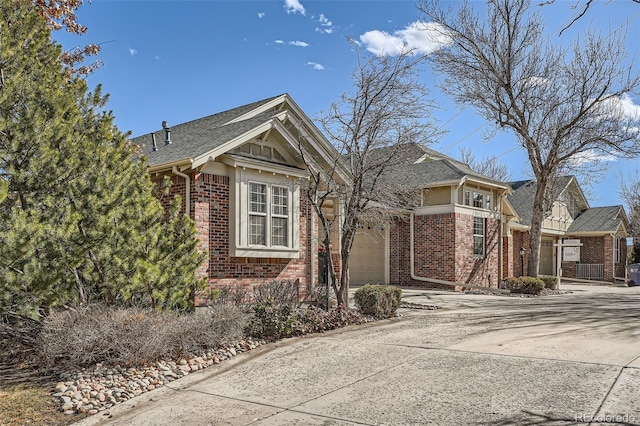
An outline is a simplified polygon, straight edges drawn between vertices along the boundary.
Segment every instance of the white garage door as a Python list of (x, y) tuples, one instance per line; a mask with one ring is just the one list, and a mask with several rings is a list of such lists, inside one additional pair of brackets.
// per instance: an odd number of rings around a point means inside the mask
[(378, 228), (372, 229), (366, 227), (358, 230), (353, 245), (350, 260), (350, 283), (354, 285), (360, 285), (370, 283), (385, 283), (385, 244), (384, 240), (385, 230)]

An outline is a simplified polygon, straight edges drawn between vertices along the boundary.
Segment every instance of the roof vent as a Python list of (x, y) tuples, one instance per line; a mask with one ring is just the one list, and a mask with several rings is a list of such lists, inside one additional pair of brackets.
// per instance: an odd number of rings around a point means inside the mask
[(152, 148), (154, 152), (158, 150), (157, 144), (156, 141), (155, 133), (151, 133), (152, 141)]
[(169, 126), (167, 121), (163, 121), (162, 124), (162, 126), (165, 132), (165, 145), (167, 145), (171, 144), (170, 134), (171, 130)]

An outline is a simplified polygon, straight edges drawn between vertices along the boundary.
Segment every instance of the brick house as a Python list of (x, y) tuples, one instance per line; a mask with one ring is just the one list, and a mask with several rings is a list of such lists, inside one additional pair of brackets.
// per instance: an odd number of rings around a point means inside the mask
[(170, 194), (161, 198), (166, 208), (178, 194), (182, 201), (182, 211), (194, 220), (203, 249), (209, 253), (209, 257), (199, 272), (207, 278), (210, 286), (234, 285), (249, 286), (274, 280), (298, 280), (303, 291), (313, 285), (318, 274), (317, 223), (304, 192), (308, 173), (298, 153), (298, 142), (304, 140), (309, 151), (322, 163), (322, 159), (334, 158), (339, 155), (310, 120), (288, 95), (284, 94), (171, 127), (164, 121), (160, 130), (131, 140), (141, 147), (153, 181), (159, 182), (166, 178), (171, 180)]
[[(301, 142), (320, 167), (328, 167), (341, 156), (288, 94), (283, 94), (174, 126), (164, 121), (160, 130), (132, 139), (141, 148), (153, 180), (159, 182), (168, 178), (172, 183), (169, 194), (161, 199), (166, 208), (177, 195), (182, 199), (182, 211), (195, 221), (202, 249), (210, 255), (199, 271), (212, 287), (227, 285), (249, 286), (274, 280), (298, 280), (302, 292), (320, 283), (325, 275), (320, 265), (325, 254), (319, 252), (317, 218), (304, 192), (308, 181), (308, 172), (299, 152)], [(397, 185), (410, 185), (421, 192), (421, 204), (403, 218), (387, 224), (364, 225), (358, 230), (351, 255), (350, 275), (352, 284), (376, 282), (400, 285), (442, 285), (450, 283), (497, 287), (502, 277), (519, 274), (519, 248), (527, 245), (527, 206), (522, 201), (526, 196), (527, 184), (499, 182), (475, 172), (468, 165), (417, 144), (407, 144), (401, 151), (398, 163), (387, 177)], [(618, 274), (620, 264), (616, 262), (614, 274), (611, 257), (624, 261), (626, 249), (619, 244), (629, 226), (623, 210), (610, 208), (589, 209), (583, 195), (574, 199), (564, 213), (563, 229), (554, 229), (555, 222), (546, 225), (545, 238), (578, 237), (585, 242), (583, 262), (603, 263), (605, 278)], [(339, 268), (340, 246), (337, 242), (331, 255)], [(343, 181), (348, 182), (348, 170), (338, 167), (335, 171)], [(563, 263), (566, 272), (585, 268)], [(335, 214), (340, 213), (340, 203), (335, 199), (332, 208)], [(571, 191), (560, 192), (560, 198), (574, 196)]]
[[(542, 225), (542, 239), (539, 270), (539, 274), (556, 275), (558, 263), (557, 245), (560, 240), (579, 240), (579, 260), (566, 260), (564, 253), (561, 263), (562, 277), (596, 280), (613, 282), (617, 278), (624, 279), (627, 254), (627, 244), (626, 240), (629, 235), (629, 222), (622, 206), (591, 207), (573, 175), (558, 178), (550, 189), (550, 195), (546, 201), (547, 213)], [(513, 218), (506, 225), (503, 245), (505, 249), (505, 270), (508, 275), (520, 275), (522, 271), (527, 272), (527, 256), (521, 257), (520, 252), (522, 247), (527, 253), (530, 243), (529, 233), (533, 200), (536, 189), (536, 182), (531, 180), (509, 183), (514, 191), (507, 197), (517, 213), (517, 219)]]
[(408, 214), (406, 219), (399, 219), (389, 224), (363, 227), (356, 236), (351, 257), (350, 275), (352, 284), (363, 284), (369, 282), (382, 282), (405, 286), (409, 285), (438, 286), (451, 282), (473, 285), (497, 287), (502, 273), (502, 224), (516, 214), (506, 197), (510, 190), (509, 185), (479, 174), (464, 163), (417, 144), (409, 144), (403, 147), (401, 154), (402, 160), (389, 174), (389, 178), (395, 180), (395, 184), (418, 188), (422, 193), (420, 206)]

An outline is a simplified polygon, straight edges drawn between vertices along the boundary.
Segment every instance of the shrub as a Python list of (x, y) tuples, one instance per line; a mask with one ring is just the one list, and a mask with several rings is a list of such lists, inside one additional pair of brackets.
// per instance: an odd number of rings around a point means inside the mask
[(519, 278), (515, 277), (506, 277), (508, 278), (504, 278), (500, 284), (500, 289), (512, 290), (517, 287), (518, 287), (519, 283)]
[(279, 308), (268, 305), (255, 305), (254, 314), (245, 332), (250, 336), (264, 338), (283, 338), (330, 330), (349, 325), (362, 324), (370, 320), (356, 310), (348, 310), (342, 307), (329, 311), (314, 306), (293, 308), (289, 305)]
[(531, 294), (540, 294), (544, 286), (544, 282), (540, 278), (528, 277), (510, 277), (503, 280), (506, 282), (506, 286), (512, 293)]
[(246, 332), (250, 336), (262, 338), (278, 338), (287, 337), (293, 335), (293, 313), (295, 309), (292, 305), (284, 305), (276, 306), (271, 303), (259, 303), (253, 306), (253, 314), (249, 322)]
[(43, 321), (43, 327), (38, 339), (38, 349), (44, 361), (50, 365), (54, 363), (74, 367), (81, 367), (100, 362), (106, 365), (142, 365), (162, 359), (175, 359), (192, 354), (198, 354), (211, 349), (216, 349), (224, 343), (240, 339), (248, 316), (237, 307), (221, 305), (208, 308), (202, 312), (185, 314), (180, 315), (160, 312), (148, 309), (112, 307), (96, 304), (63, 311), (53, 312)]
[(210, 299), (213, 305), (222, 304), (239, 306), (247, 304), (249, 301), (249, 293), (247, 288), (242, 286), (234, 285), (227, 285), (218, 287), (214, 290), (215, 294), (215, 297)]
[(547, 275), (539, 275), (538, 278), (542, 280), (544, 283), (544, 288), (546, 288), (552, 290), (557, 290), (558, 288), (557, 276)]
[(318, 307), (326, 311), (329, 307), (328, 305), (327, 286), (316, 286), (310, 291), (306, 295), (304, 302), (310, 306)]
[(285, 305), (299, 306), (300, 302), (299, 281), (290, 281), (285, 280), (281, 281), (272, 281), (265, 284), (255, 285), (253, 288), (253, 294), (254, 302), (258, 305), (271, 305), (277, 307), (281, 307)]
[(402, 294), (401, 288), (387, 285), (372, 284), (368, 284), (356, 290), (354, 295), (356, 305), (361, 313), (379, 318), (386, 318), (394, 316), (400, 305)]

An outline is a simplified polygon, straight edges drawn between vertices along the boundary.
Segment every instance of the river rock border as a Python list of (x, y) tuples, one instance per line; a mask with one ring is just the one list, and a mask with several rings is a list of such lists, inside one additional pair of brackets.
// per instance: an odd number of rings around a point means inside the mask
[(114, 406), (144, 393), (154, 390), (191, 373), (220, 363), (225, 360), (265, 344), (264, 340), (243, 340), (219, 349), (207, 352), (199, 356), (185, 358), (175, 361), (158, 361), (148, 366), (135, 368), (117, 366), (109, 367), (97, 363), (94, 367), (75, 372), (60, 373), (61, 381), (57, 383), (51, 394), (54, 399), (60, 403), (61, 411), (70, 415), (78, 413), (93, 415), (109, 409)]

